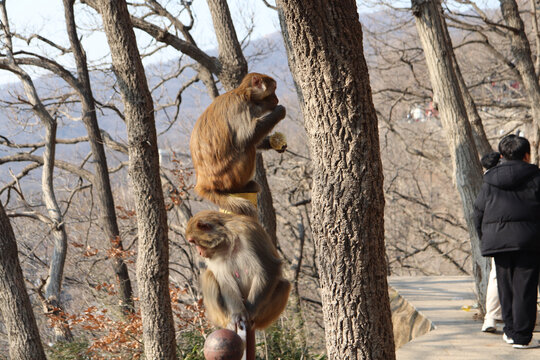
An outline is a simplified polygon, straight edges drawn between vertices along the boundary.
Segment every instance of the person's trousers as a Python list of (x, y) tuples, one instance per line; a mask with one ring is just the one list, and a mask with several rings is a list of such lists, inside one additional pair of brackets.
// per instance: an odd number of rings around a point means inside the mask
[(497, 282), (496, 273), (496, 268), (494, 259), (492, 257), (491, 266), (491, 270), (489, 275), (489, 279), (487, 288), (486, 299), (486, 312), (485, 319), (498, 320), (502, 320), (501, 308), (499, 299)]
[(508, 337), (514, 340), (514, 344), (521, 344), (526, 345), (531, 341), (536, 319), (537, 288), (539, 279), (540, 259), (540, 254), (536, 252), (526, 251), (513, 251), (495, 254), (495, 260), (498, 286), (499, 298), (501, 305), (503, 321), (505, 325), (503, 330)]

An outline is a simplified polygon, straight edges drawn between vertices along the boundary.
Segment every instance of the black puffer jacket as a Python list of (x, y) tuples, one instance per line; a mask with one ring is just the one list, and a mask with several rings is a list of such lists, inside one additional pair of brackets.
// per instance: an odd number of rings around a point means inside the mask
[(538, 167), (525, 162), (512, 160), (503, 162), (499, 165), (489, 170), (484, 176), (484, 182), (474, 205), (474, 215), (475, 225), (481, 240), (481, 251), (483, 256), (492, 256), (497, 253), (521, 250), (540, 252), (540, 171)]

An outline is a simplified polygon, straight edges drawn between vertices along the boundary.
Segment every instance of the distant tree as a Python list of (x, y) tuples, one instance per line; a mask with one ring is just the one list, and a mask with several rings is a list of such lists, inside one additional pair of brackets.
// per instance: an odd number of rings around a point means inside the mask
[(82, 120), (88, 132), (88, 138), (94, 159), (95, 172), (93, 177), (93, 181), (101, 214), (100, 218), (102, 226), (111, 244), (112, 249), (116, 251), (112, 261), (119, 288), (120, 303), (124, 312), (134, 312), (132, 287), (127, 266), (122, 258), (123, 246), (119, 231), (114, 200), (111, 187), (107, 162), (102, 136), (99, 128), (95, 103), (90, 82), (90, 77), (85, 52), (77, 35), (74, 10), (73, 6), (75, 0), (63, 0), (67, 31), (77, 69), (78, 79), (74, 78), (70, 82), (77, 91), (81, 101), (82, 111)]
[(32, 360), (34, 359), (39, 360), (46, 359), (33, 311), (24, 282), (24, 278), (18, 257), (17, 243), (11, 225), (2, 205), (0, 201), (0, 312), (3, 316), (4, 323), (7, 329), (9, 345), (9, 354), (11, 359)]
[(312, 230), (317, 249), (317, 261), (320, 279), (327, 352), (330, 359), (394, 359), (395, 355), (388, 291), (384, 239), (384, 202), (382, 166), (380, 156), (378, 126), (363, 49), (362, 32), (355, 1), (349, 0), (334, 2), (303, 0), (299, 1), (277, 0), (290, 67), (298, 89), (313, 162), (312, 215)]
[[(59, 207), (54, 187), (54, 170), (56, 147), (57, 121), (46, 108), (38, 95), (32, 79), (24, 69), (15, 60), (6, 6), (6, 1), (1, 1), (0, 6), (2, 27), (5, 37), (7, 58), (0, 62), (0, 68), (11, 72), (18, 76), (24, 88), (28, 101), (34, 113), (40, 120), (45, 128), (45, 144), (42, 159), (43, 167), (41, 180), (42, 196), (49, 217), (43, 218), (50, 225), (54, 243), (53, 252), (51, 258), (48, 277), (44, 286), (45, 294), (41, 296), (46, 313), (57, 314), (63, 319), (63, 307), (61, 299), (61, 290), (64, 273), (68, 242), (63, 215)], [(56, 320), (53, 324), (56, 340), (70, 341), (74, 338), (69, 327), (65, 322)]]
[(150, 93), (132, 25), (125, 0), (101, 0), (97, 2), (111, 52), (112, 62), (122, 97), (127, 128), (129, 151), (129, 172), (135, 197), (138, 231), (138, 246), (137, 269), (138, 288), (143, 326), (143, 340), (146, 359), (176, 359), (175, 335), (169, 290), (169, 253), (167, 219), (160, 177), (159, 158), (152, 97)]
[[(539, 164), (540, 159), (539, 155), (540, 141), (540, 86), (534, 63), (529, 41), (525, 32), (525, 27), (519, 12), (518, 3), (514, 0), (499, 0), (503, 18), (508, 28), (507, 36), (510, 40), (511, 51), (513, 58), (513, 63), (521, 78), (528, 99), (532, 110), (533, 128), (530, 138), (531, 142), (531, 162)], [(537, 12), (533, 12), (535, 17)], [(536, 16), (534, 21), (536, 24)]]
[(473, 272), (480, 304), (484, 308), (490, 265), (489, 261), (480, 254), (480, 242), (473, 223), (473, 205), (482, 182), (482, 171), (470, 124), (462, 95), (462, 89), (456, 75), (455, 63), (452, 48), (441, 12), (441, 0), (423, 1), (412, 0), (412, 12), (416, 19), (417, 29), (424, 51), (434, 93), (434, 97), (437, 101), (443, 127), (446, 133), (446, 139), (452, 159), (455, 182), (461, 197), (465, 217), (470, 236), (473, 259)]

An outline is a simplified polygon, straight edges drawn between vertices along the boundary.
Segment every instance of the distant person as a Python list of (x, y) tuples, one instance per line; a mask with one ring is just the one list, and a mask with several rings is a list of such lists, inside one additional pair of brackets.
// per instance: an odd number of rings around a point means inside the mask
[(538, 343), (532, 341), (536, 318), (537, 288), (540, 269), (540, 169), (535, 165), (530, 164), (530, 145), (527, 139), (514, 135), (508, 135), (499, 142), (499, 151), (502, 155), (501, 163), (484, 174), (484, 182), (474, 205), (474, 215), (475, 225), (481, 240), (481, 251), (483, 256), (494, 257), (498, 287), (498, 292), (502, 310), (502, 317), (505, 324), (503, 339), (517, 349), (525, 349), (538, 347)]
[[(491, 268), (488, 280), (486, 299), (486, 312), (481, 331), (493, 333), (497, 331), (496, 321), (502, 321), (502, 316), (500, 303), (499, 299), (495, 265), (494, 259), (492, 257), (491, 264)], [(499, 152), (492, 152), (485, 155), (481, 158), (481, 165), (488, 171), (494, 167), (499, 163), (501, 155)]]

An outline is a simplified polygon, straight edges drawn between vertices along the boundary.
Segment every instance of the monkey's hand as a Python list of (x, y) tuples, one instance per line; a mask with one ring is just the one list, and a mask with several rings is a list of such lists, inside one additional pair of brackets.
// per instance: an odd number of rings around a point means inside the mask
[(247, 322), (250, 321), (249, 318), (247, 311), (246, 311), (238, 313), (234, 313), (231, 317), (231, 322), (235, 327), (237, 329), (246, 330), (246, 326), (250, 323)]
[(276, 132), (269, 137), (269, 141), (271, 148), (275, 150), (279, 153), (283, 153), (286, 149), (287, 147), (287, 143), (286, 138), (284, 134), (280, 132)]
[(280, 120), (282, 120), (286, 115), (286, 110), (284, 106), (280, 105), (279, 105), (272, 111), (272, 115), (273, 115)]

